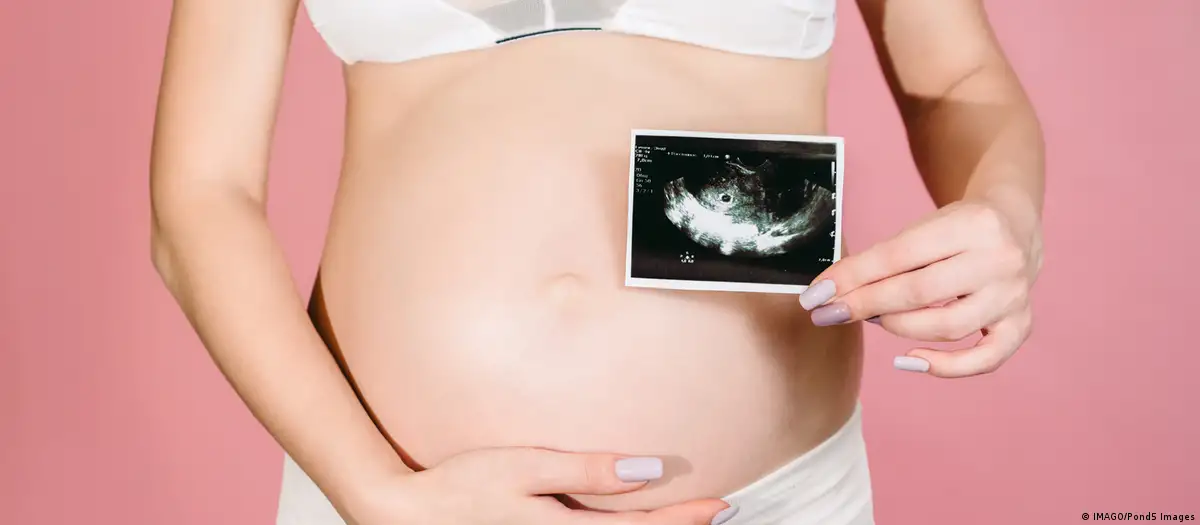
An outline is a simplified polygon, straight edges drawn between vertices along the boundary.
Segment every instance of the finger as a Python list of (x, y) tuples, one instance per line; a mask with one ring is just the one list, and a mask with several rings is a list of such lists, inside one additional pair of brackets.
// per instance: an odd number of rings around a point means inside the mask
[(977, 333), (981, 330), (998, 322), (1009, 313), (1022, 309), (1018, 293), (1005, 291), (1005, 286), (992, 286), (975, 293), (941, 306), (934, 306), (880, 316), (878, 323), (889, 332), (904, 338), (926, 341), (948, 342), (959, 341)]
[(648, 481), (660, 478), (663, 473), (662, 459), (650, 457), (627, 457), (614, 454), (594, 453), (570, 453), (537, 448), (514, 448), (504, 450), (500, 459), (514, 486), (524, 494), (531, 495), (558, 494), (578, 494), (603, 495), (623, 493), (639, 489)]
[(857, 254), (840, 259), (819, 275), (800, 297), (801, 306), (809, 310), (826, 303), (835, 297), (841, 296), (861, 287), (888, 277), (920, 268), (961, 253), (966, 246), (958, 232), (961, 228), (955, 220), (934, 220), (903, 231), (894, 237)]
[(815, 309), (811, 315), (814, 325), (823, 326), (867, 319), (878, 316), (921, 309), (929, 306), (941, 304), (978, 291), (987, 281), (989, 274), (979, 270), (986, 267), (987, 261), (981, 257), (962, 253), (920, 269), (897, 275), (872, 283), (849, 292), (835, 302)]
[(585, 510), (573, 510), (571, 519), (566, 522), (572, 525), (720, 525), (726, 523), (737, 514), (738, 508), (718, 499), (701, 499), (674, 505), (650, 511), (600, 512)]
[(994, 372), (1010, 358), (1027, 338), (1030, 330), (1029, 315), (1027, 311), (1007, 318), (987, 329), (988, 333), (973, 347), (961, 350), (949, 351), (939, 351), (931, 349), (914, 349), (907, 354), (896, 358), (895, 366), (900, 369), (919, 372), (925, 372), (936, 377), (949, 378), (961, 378)]

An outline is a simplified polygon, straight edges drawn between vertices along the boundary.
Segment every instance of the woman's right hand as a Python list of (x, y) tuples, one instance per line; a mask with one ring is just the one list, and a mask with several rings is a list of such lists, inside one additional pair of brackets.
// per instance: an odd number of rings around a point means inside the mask
[(737, 511), (721, 499), (698, 499), (650, 511), (606, 512), (571, 509), (552, 496), (557, 494), (608, 495), (631, 492), (662, 476), (662, 462), (656, 458), (631, 458), (611, 454), (571, 453), (535, 448), (494, 448), (468, 452), (453, 457), (430, 469), (415, 473), (399, 474), (389, 482), (372, 487), (366, 501), (349, 510), (352, 522), (359, 525), (715, 525), (727, 522)]

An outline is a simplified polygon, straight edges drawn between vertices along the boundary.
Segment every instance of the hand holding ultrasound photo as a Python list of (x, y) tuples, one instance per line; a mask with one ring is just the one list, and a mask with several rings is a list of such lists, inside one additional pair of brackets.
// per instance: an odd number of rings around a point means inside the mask
[(785, 293), (801, 293), (810, 281), (840, 258), (843, 141), (839, 137), (730, 134), (635, 129), (632, 139), (626, 279), (627, 286), (697, 290)]

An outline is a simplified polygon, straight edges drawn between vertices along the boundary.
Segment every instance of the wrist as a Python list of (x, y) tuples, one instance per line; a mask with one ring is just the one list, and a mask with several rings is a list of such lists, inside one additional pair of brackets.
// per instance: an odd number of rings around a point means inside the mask
[(998, 184), (967, 192), (963, 200), (982, 203), (999, 212), (1015, 227), (1023, 231), (1039, 230), (1042, 212), (1041, 200), (1038, 194), (1018, 185)]
[(987, 165), (978, 167), (965, 187), (963, 199), (985, 202), (1009, 215), (1026, 216), (1040, 219), (1043, 204), (1044, 184), (1041, 170), (1030, 165), (1011, 163), (990, 163)]
[(364, 479), (354, 485), (352, 490), (345, 491), (335, 498), (331, 496), (330, 500), (348, 525), (389, 524), (401, 525), (431, 523), (421, 512), (422, 504), (428, 505), (428, 497), (419, 491), (419, 484), (415, 483), (417, 475), (411, 471), (406, 473), (396, 473), (388, 478)]
[(406, 506), (409, 490), (400, 490), (400, 485), (407, 483), (414, 473), (398, 457), (393, 460), (381, 461), (366, 467), (340, 473), (339, 477), (328, 481), (320, 487), (332, 504), (347, 518), (353, 518), (352, 523), (376, 523), (371, 517), (387, 509), (389, 516), (396, 514), (395, 509)]
[(1042, 250), (1041, 215), (1040, 196), (1016, 187), (997, 186), (973, 196), (967, 196), (963, 200), (971, 200), (985, 205), (996, 211), (1006, 225), (1008, 231), (1012, 238), (1025, 252), (1035, 275), (1040, 270), (1043, 260)]

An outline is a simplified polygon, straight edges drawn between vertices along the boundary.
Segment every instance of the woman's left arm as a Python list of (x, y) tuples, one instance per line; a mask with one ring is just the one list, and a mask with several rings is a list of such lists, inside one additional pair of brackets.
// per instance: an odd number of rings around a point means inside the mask
[(1044, 181), (1044, 146), (1036, 114), (994, 35), (981, 0), (858, 0), (880, 63), (906, 127), (913, 158), (929, 192), (939, 209), (891, 238), (860, 253), (843, 258), (816, 278), (800, 300), (818, 326), (871, 319), (897, 335), (925, 341), (957, 341), (982, 331), (984, 337), (972, 348), (947, 352), (918, 347), (896, 361), (896, 367), (943, 377), (971, 376), (996, 370), (1025, 342), (1032, 328), (1029, 293), (1042, 264), (1041, 221)]

